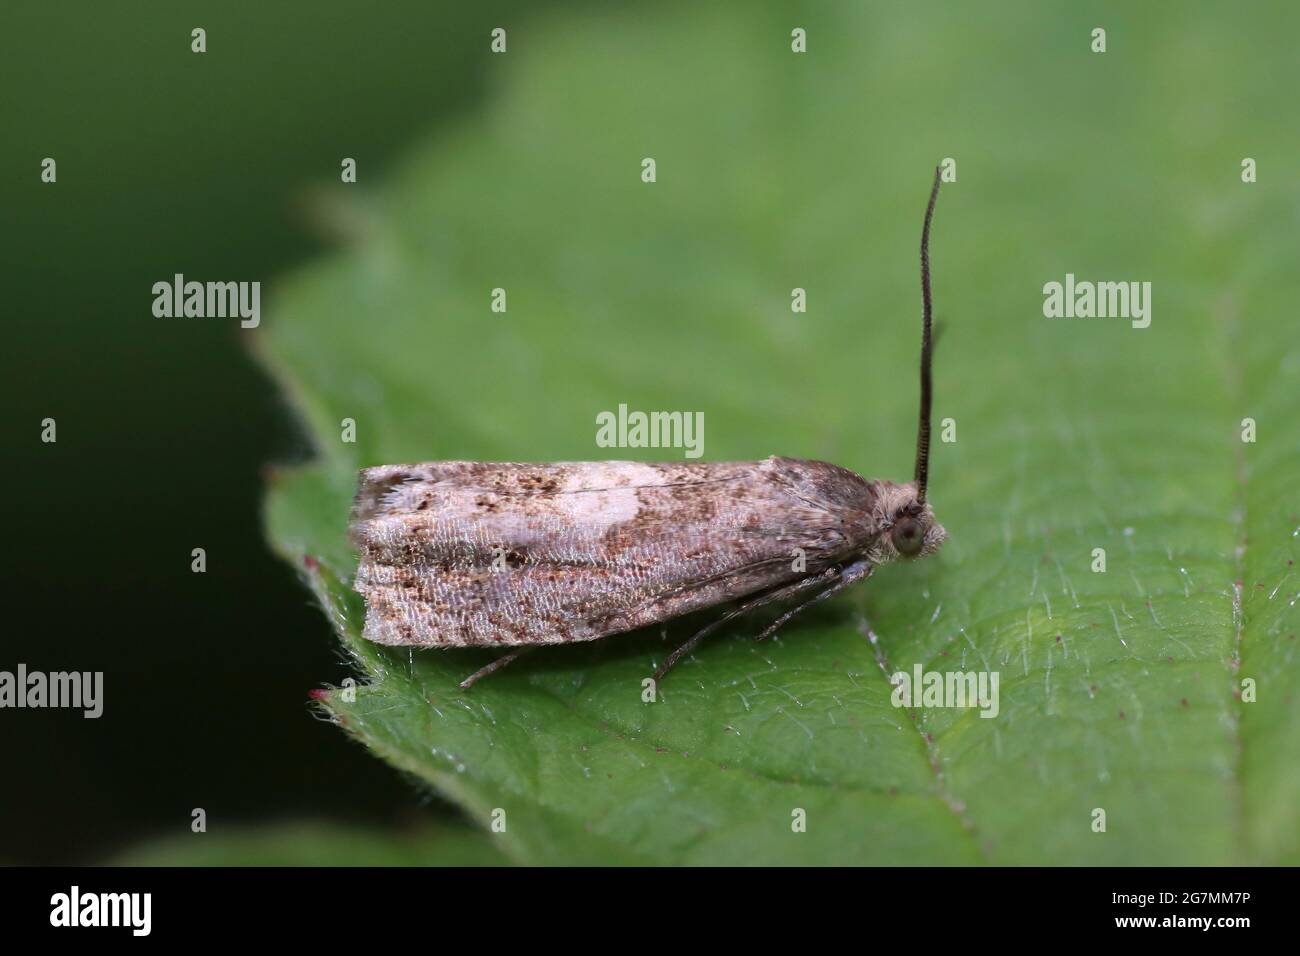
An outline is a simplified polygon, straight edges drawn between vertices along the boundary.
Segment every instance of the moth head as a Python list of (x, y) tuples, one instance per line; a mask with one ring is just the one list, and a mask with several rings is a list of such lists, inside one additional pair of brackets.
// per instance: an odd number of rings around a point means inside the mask
[(928, 502), (915, 502), (897, 512), (889, 528), (888, 535), (889, 542), (897, 556), (908, 558), (927, 556), (936, 552), (946, 538), (946, 530), (936, 519)]
[(921, 500), (915, 483), (901, 484), (881, 483), (878, 513), (880, 517), (879, 532), (869, 556), (874, 563), (883, 563), (901, 558), (918, 558), (936, 553), (947, 536), (946, 530), (936, 519), (929, 503)]

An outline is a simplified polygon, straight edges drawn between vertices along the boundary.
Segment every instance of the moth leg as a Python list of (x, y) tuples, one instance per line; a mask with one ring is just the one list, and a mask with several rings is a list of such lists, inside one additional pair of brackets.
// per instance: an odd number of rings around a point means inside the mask
[(723, 624), (744, 613), (771, 602), (781, 600), (808, 589), (827, 583), (840, 575), (842, 570), (838, 567), (832, 567), (820, 573), (765, 593), (745, 602), (704, 627), (692, 637), (672, 651), (652, 676), (657, 684), (668, 671), (683, 657), (695, 649), (703, 639)]
[(870, 577), (875, 568), (867, 561), (859, 561), (845, 567), (838, 581), (833, 582), (827, 589), (782, 614), (771, 624), (756, 636), (754, 640), (763, 640), (770, 637), (794, 616), (809, 607), (836, 594), (855, 583)]
[(511, 663), (533, 647), (527, 646), (523, 646), (515, 648), (476, 671), (460, 682), (458, 686), (462, 689), (469, 689), (474, 683)]

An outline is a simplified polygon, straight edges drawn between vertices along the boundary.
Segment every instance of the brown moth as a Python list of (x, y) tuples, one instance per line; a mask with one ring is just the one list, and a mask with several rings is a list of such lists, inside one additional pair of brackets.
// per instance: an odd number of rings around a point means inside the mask
[(820, 461), (775, 457), (756, 462), (572, 462), (533, 464), (454, 461), (374, 467), (361, 471), (350, 531), (361, 558), (353, 586), (367, 601), (364, 637), (379, 644), (424, 647), (499, 647), (511, 650), (462, 682), (463, 689), (537, 645), (588, 641), (666, 621), (719, 603), (741, 602), (669, 654), (654, 674), (656, 680), (723, 622), (765, 604), (803, 595), (807, 597), (756, 636), (767, 638), (798, 612), (868, 577), (881, 563), (933, 554), (947, 536), (926, 499), (930, 434), (932, 331), (928, 244), (940, 176), (937, 169), (921, 232), (921, 268), (923, 304), (920, 413), (914, 481), (866, 480), (846, 468)]

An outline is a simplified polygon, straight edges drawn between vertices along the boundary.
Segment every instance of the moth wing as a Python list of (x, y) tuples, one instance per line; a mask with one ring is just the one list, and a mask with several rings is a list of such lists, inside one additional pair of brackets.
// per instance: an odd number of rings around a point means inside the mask
[(770, 458), (762, 462), (681, 463), (579, 462), (544, 464), (441, 462), (370, 469), (362, 473), (353, 515), (352, 536), (362, 555), (354, 586), (367, 599), (366, 638), (379, 643), (427, 646), (503, 646), (584, 641), (645, 626), (813, 573), (828, 565), (846, 543), (833, 503), (820, 501), (790, 473), (792, 465), (834, 466)]

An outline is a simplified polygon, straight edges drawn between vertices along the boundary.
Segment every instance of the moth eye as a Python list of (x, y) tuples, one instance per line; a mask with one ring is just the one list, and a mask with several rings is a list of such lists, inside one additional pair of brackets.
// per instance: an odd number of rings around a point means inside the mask
[(906, 556), (915, 556), (921, 549), (924, 537), (920, 525), (908, 517), (894, 524), (891, 534), (893, 543), (898, 552)]

